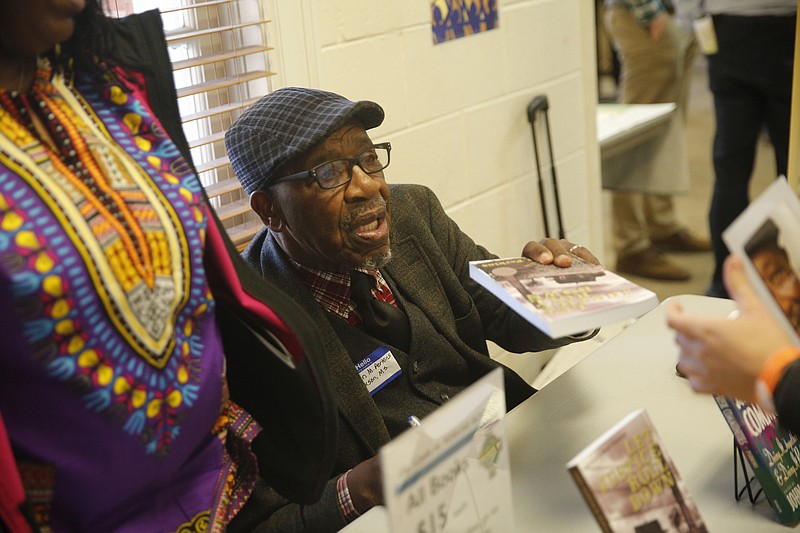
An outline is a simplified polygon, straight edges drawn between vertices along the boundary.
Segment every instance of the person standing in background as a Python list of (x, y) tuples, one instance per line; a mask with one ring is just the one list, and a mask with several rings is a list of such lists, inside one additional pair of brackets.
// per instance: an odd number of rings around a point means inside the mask
[(713, 159), (715, 182), (709, 213), (709, 223), (715, 266), (711, 284), (705, 293), (710, 296), (728, 297), (722, 278), (722, 265), (729, 252), (722, 239), (722, 232), (749, 204), (749, 186), (754, 166), (757, 141), (765, 126), (774, 150), (777, 175), (787, 173), (797, 0), (677, 0), (676, 13), (680, 20), (690, 23), (705, 16), (711, 16), (717, 43), (717, 52), (708, 55), (709, 84), (714, 98), (716, 129), (713, 145)]
[[(606, 12), (605, 24), (621, 63), (620, 95), (619, 100), (624, 103), (645, 104), (675, 102), (680, 114), (685, 118), (689, 76), (688, 71), (697, 48), (692, 35), (676, 25), (662, 0), (605, 0)], [(690, 278), (690, 272), (669, 259), (664, 251), (695, 252), (707, 251), (711, 248), (707, 239), (698, 236), (677, 221), (672, 195), (640, 193), (616, 193), (612, 194), (613, 237), (617, 260), (616, 269), (620, 272), (653, 279), (682, 280)]]

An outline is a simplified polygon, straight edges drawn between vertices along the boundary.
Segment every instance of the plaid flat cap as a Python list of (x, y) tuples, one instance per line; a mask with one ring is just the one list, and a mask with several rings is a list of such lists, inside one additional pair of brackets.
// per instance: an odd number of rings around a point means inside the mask
[(264, 96), (245, 111), (231, 126), (225, 134), (225, 143), (229, 158), (236, 175), (247, 195), (263, 187), (276, 177), (282, 165), (318, 144), (353, 117), (358, 118), (367, 130), (376, 127), (384, 120), (384, 111), (378, 104), (370, 101), (351, 101), (337, 94), (315, 89), (292, 87), (278, 90)]

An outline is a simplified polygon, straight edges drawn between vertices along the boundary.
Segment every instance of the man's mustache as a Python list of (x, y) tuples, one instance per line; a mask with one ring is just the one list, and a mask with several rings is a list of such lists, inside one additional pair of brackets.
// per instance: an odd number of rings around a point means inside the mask
[(368, 201), (345, 214), (342, 223), (345, 228), (351, 231), (357, 223), (358, 219), (365, 213), (379, 209), (385, 209), (388, 213), (387, 203), (381, 196)]

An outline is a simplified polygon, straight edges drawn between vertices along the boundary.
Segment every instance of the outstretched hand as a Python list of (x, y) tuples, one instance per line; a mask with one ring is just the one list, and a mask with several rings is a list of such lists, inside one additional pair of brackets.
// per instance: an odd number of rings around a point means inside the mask
[(591, 264), (599, 264), (597, 258), (585, 247), (581, 245), (577, 245), (566, 239), (557, 239), (545, 238), (538, 242), (532, 241), (527, 243), (523, 249), (522, 256), (527, 257), (541, 264), (553, 264), (560, 267), (571, 267), (573, 255)]
[(686, 376), (695, 391), (734, 397), (753, 402), (755, 381), (765, 361), (780, 348), (792, 343), (791, 337), (765, 307), (747, 279), (741, 260), (730, 255), (724, 265), (724, 279), (728, 292), (738, 305), (738, 316), (732, 319), (719, 317), (685, 314), (679, 304), (675, 303), (667, 311), (667, 323), (676, 333), (676, 342), (680, 349), (678, 371)]

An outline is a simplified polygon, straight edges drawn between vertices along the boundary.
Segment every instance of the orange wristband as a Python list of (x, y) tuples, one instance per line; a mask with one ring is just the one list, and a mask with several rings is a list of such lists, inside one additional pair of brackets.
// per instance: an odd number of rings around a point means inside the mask
[(756, 382), (756, 397), (758, 402), (761, 406), (775, 412), (775, 407), (773, 398), (775, 390), (779, 381), (787, 367), (794, 362), (800, 359), (800, 348), (791, 345), (787, 345), (776, 351), (764, 364), (761, 369)]
[(774, 394), (775, 389), (779, 380), (787, 366), (800, 358), (800, 348), (796, 347), (792, 345), (788, 345), (776, 351), (764, 364), (759, 374), (758, 380), (764, 383), (771, 394)]

